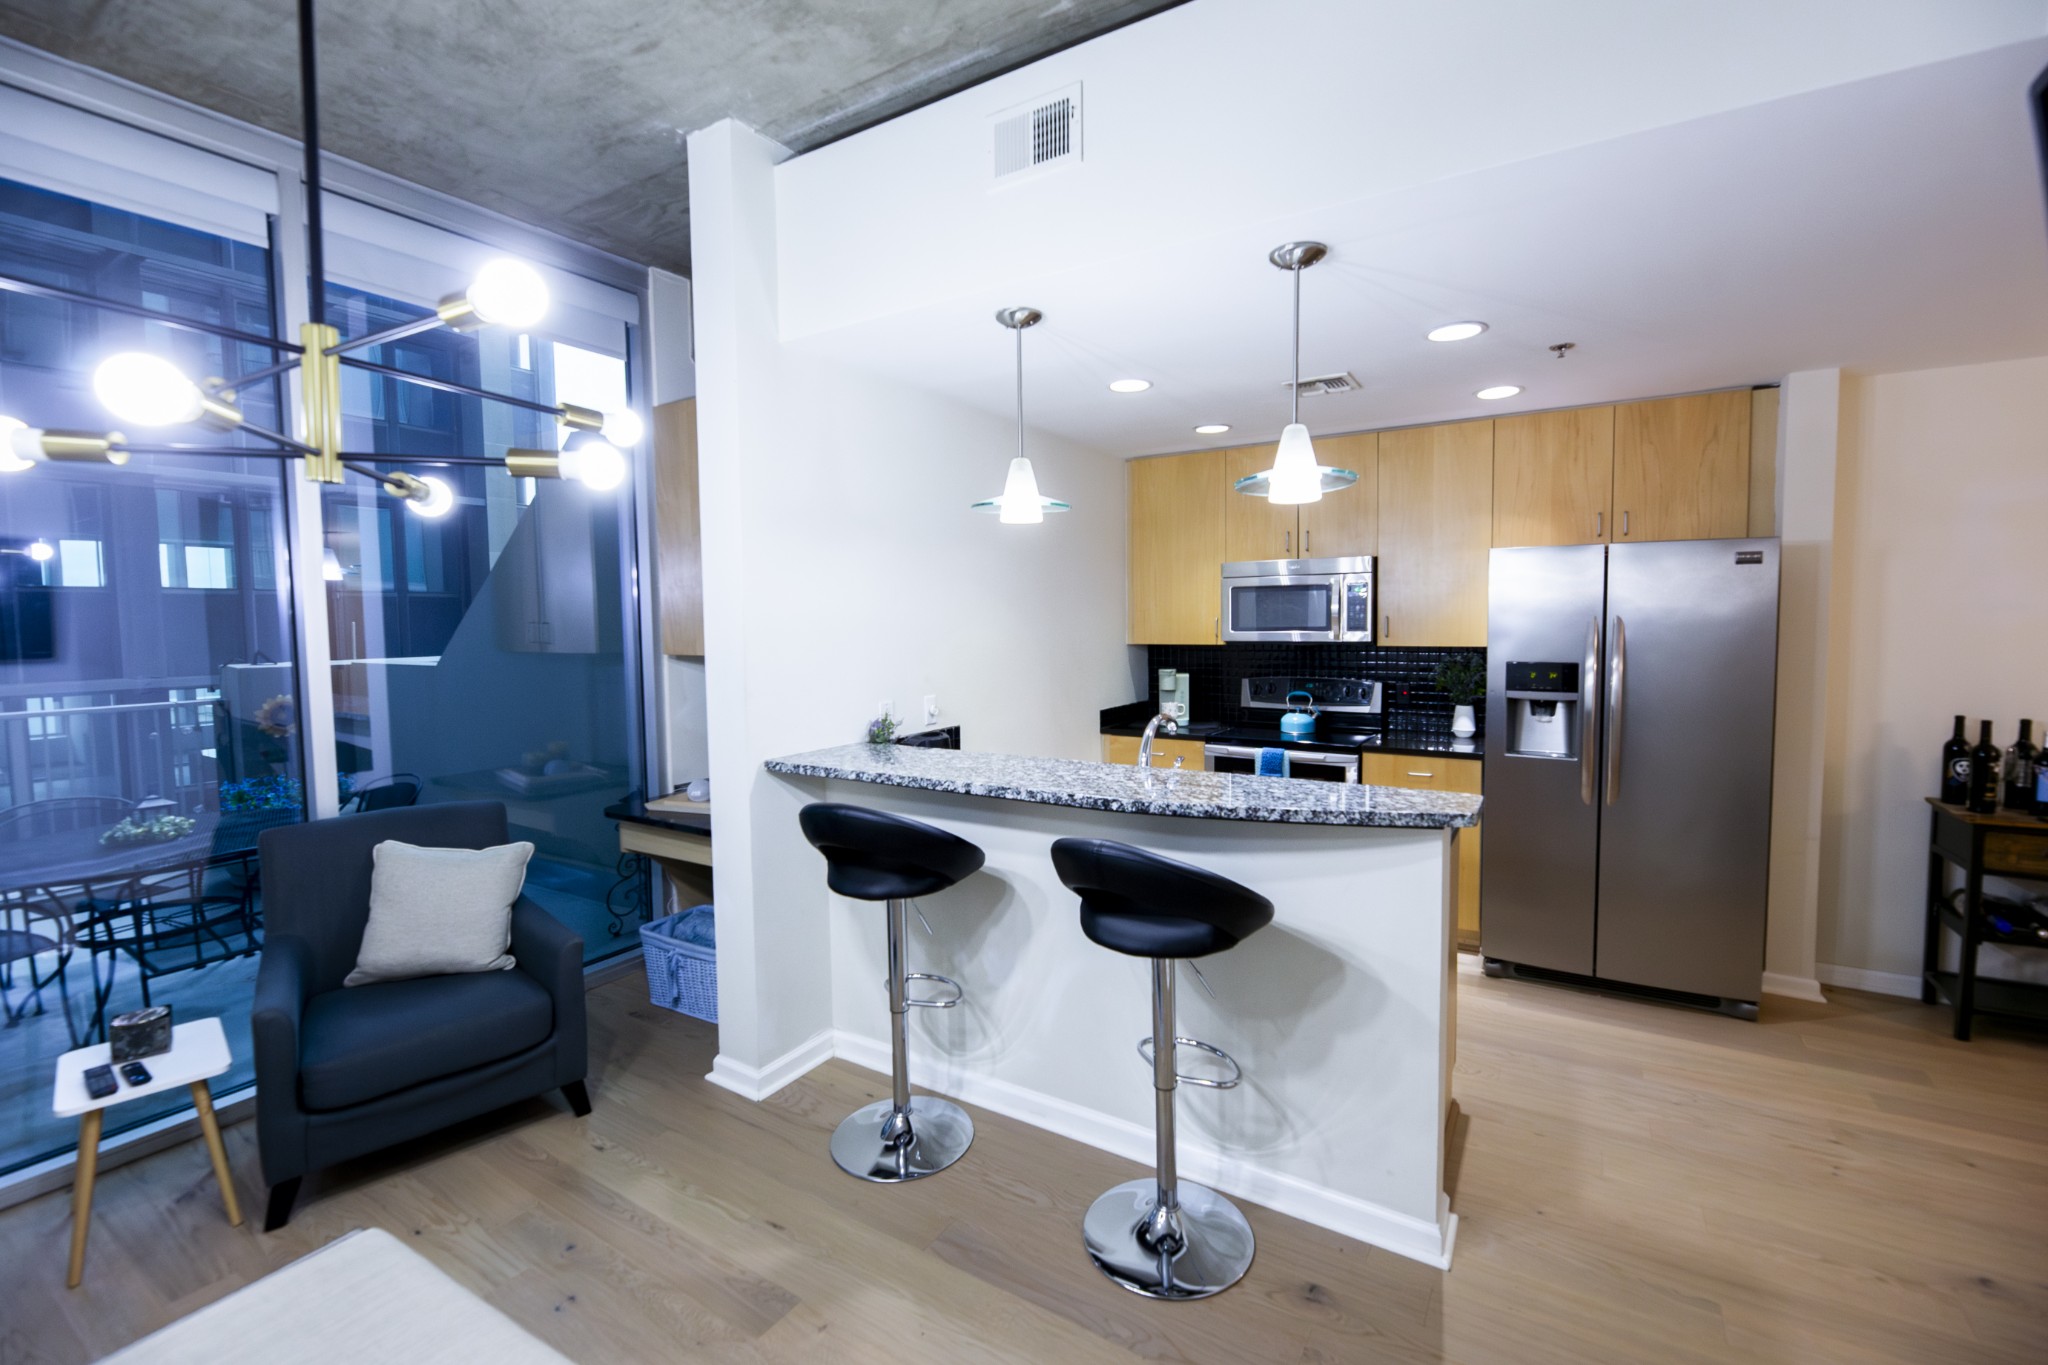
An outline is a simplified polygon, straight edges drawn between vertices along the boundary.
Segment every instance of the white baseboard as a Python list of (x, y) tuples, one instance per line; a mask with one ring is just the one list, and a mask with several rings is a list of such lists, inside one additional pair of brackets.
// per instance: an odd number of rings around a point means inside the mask
[(715, 1057), (712, 1069), (705, 1079), (753, 1101), (764, 1100), (833, 1057), (834, 1034), (829, 1030), (823, 1030), (795, 1048), (761, 1067), (754, 1067), (737, 1061), (722, 1053)]
[[(1419, 1219), (1295, 1177), (1266, 1170), (1183, 1136), (1178, 1151), (1180, 1171), (1189, 1178), (1296, 1218), (1441, 1269), (1449, 1269), (1458, 1219), (1440, 1196), (1438, 1222)], [(940, 1083), (912, 1058), (913, 1083), (1148, 1166), (1154, 1159), (1154, 1136), (1150, 1127), (1113, 1117), (1048, 1094), (990, 1077), (950, 1072)], [(890, 1068), (890, 1051), (882, 1042), (840, 1030), (833, 1035), (833, 1054), (856, 1065), (886, 1075)]]
[(1827, 985), (1916, 999), (1920, 998), (1922, 982), (1918, 976), (1823, 963), (1816, 966), (1818, 979)]
[(1826, 1004), (1826, 999), (1821, 987), (1821, 982), (1815, 978), (1765, 971), (1762, 976), (1762, 990), (1768, 994)]

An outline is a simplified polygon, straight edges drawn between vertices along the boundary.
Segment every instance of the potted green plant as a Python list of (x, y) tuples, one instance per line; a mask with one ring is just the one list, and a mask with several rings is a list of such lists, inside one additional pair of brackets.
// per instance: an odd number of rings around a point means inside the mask
[(1460, 737), (1468, 737), (1476, 733), (1474, 706), (1484, 697), (1486, 685), (1485, 663), (1479, 655), (1467, 652), (1447, 656), (1437, 666), (1434, 677), (1435, 686), (1449, 696), (1454, 706), (1452, 733)]

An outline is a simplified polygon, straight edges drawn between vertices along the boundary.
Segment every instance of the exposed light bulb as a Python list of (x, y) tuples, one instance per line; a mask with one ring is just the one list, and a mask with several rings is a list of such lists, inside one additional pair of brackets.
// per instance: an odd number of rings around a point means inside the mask
[(628, 464), (624, 455), (605, 440), (584, 440), (560, 453), (558, 466), (560, 477), (577, 480), (594, 491), (607, 491), (617, 488), (627, 477)]
[(22, 420), (0, 413), (0, 473), (17, 473), (32, 468), (37, 461), (29, 455), (32, 449), (39, 453), (40, 432), (27, 426)]
[(444, 480), (432, 475), (418, 476), (420, 482), (428, 488), (427, 496), (422, 499), (407, 498), (405, 505), (409, 511), (424, 518), (437, 519), (445, 515), (452, 509), (455, 500), (453, 490)]
[(478, 319), (487, 324), (526, 329), (535, 325), (546, 315), (549, 305), (549, 291), (543, 278), (531, 265), (513, 258), (498, 258), (485, 263), (467, 290), (466, 298)]
[(1453, 342), (1475, 337), (1488, 330), (1488, 324), (1476, 321), (1467, 321), (1448, 324), (1436, 328), (1427, 333), (1427, 339), (1434, 342)]
[(612, 446), (622, 449), (638, 445), (644, 435), (644, 422), (638, 412), (630, 408), (622, 408), (605, 414), (601, 434)]
[(27, 547), (27, 554), (33, 560), (39, 562), (46, 562), (53, 558), (55, 552), (53, 547), (45, 540), (39, 538)]
[(1269, 478), (1269, 500), (1276, 504), (1301, 504), (1319, 501), (1322, 496), (1322, 476), (1307, 428), (1299, 423), (1291, 423), (1283, 430)]
[(171, 362), (159, 356), (143, 352), (123, 352), (108, 358), (97, 367), (93, 380), (94, 392), (102, 404), (124, 422), (144, 428), (181, 425), (197, 420), (205, 410), (205, 398), (200, 388)]
[(1020, 456), (1011, 460), (1000, 504), (999, 522), (1007, 524), (1033, 524), (1043, 522), (1044, 508), (1032, 465), (1028, 458)]

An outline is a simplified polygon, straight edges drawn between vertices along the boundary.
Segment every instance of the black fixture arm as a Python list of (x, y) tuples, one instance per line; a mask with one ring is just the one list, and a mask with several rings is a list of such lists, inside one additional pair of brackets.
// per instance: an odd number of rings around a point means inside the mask
[(546, 403), (499, 393), (451, 381), (414, 374), (391, 366), (345, 356), (340, 359), (343, 365), (410, 381), (427, 387), (506, 404), (561, 418), (563, 412), (563, 405)]
[[(302, 352), (301, 346), (277, 338), (193, 320), (160, 310), (109, 300), (87, 293), (0, 274), (0, 290), (76, 303), (104, 310), (143, 318), (170, 327), (295, 354)], [(270, 372), (277, 372), (291, 367), (288, 363)], [(245, 376), (241, 382), (250, 382)]]

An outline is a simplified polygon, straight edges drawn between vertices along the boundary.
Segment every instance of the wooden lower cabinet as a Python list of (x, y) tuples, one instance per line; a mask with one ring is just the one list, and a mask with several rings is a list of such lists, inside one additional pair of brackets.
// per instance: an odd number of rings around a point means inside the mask
[[(1185, 770), (1202, 770), (1205, 760), (1205, 741), (1155, 737), (1152, 756), (1153, 767), (1172, 769), (1178, 757)], [(1135, 736), (1103, 735), (1102, 740), (1103, 763), (1133, 765), (1137, 762), (1141, 739)]]
[[(1416, 756), (1367, 752), (1361, 762), (1361, 781), (1367, 784), (1475, 794), (1482, 794), (1483, 763), (1478, 757)], [(1481, 829), (1475, 827), (1457, 831), (1457, 941), (1463, 946), (1476, 946), (1479, 939), (1480, 870)]]

